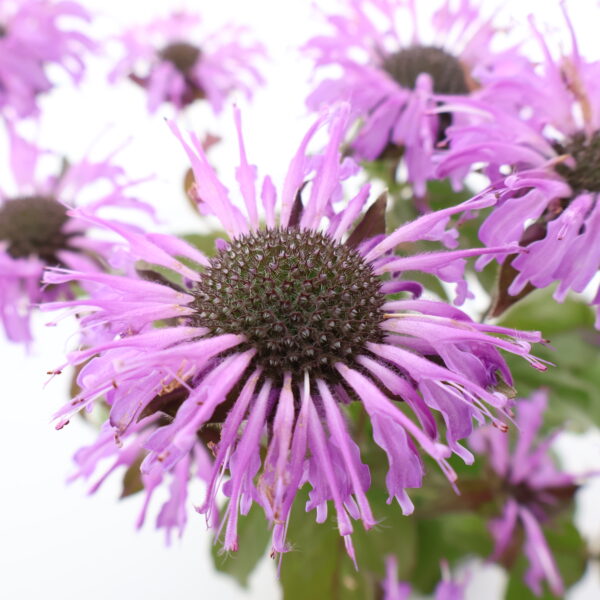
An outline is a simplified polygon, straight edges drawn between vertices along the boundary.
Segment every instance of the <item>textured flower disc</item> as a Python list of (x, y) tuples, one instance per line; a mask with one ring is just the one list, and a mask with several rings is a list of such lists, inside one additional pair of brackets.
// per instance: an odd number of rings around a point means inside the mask
[(201, 53), (200, 49), (193, 45), (185, 42), (176, 42), (165, 47), (160, 53), (161, 58), (172, 63), (178, 71), (184, 75), (188, 74), (197, 62)]
[(415, 45), (397, 52), (388, 56), (383, 63), (383, 69), (401, 86), (408, 89), (414, 89), (419, 75), (426, 72), (432, 77), (435, 93), (441, 94), (464, 95), (469, 94), (469, 89), (462, 66), (458, 59), (441, 49), (431, 46)]
[(596, 131), (589, 140), (585, 133), (581, 132), (575, 135), (571, 140), (564, 144), (555, 144), (555, 149), (561, 154), (567, 154), (573, 157), (576, 165), (572, 168), (563, 163), (556, 166), (556, 170), (569, 184), (575, 192), (600, 192), (600, 131)]
[(67, 209), (53, 198), (40, 196), (29, 196), (7, 200), (0, 208), (0, 240), (8, 242), (8, 253), (14, 258), (20, 258), (32, 255), (37, 256), (50, 265), (59, 262), (56, 256), (57, 252), (68, 247), (69, 234), (63, 231), (63, 227), (68, 220)]
[(192, 319), (195, 325), (208, 328), (215, 334), (228, 333), (243, 334), (257, 352), (256, 359), (268, 375), (279, 379), (286, 370), (297, 376), (307, 371), (332, 381), (337, 379), (334, 365), (338, 362), (352, 364), (355, 354), (361, 352), (366, 342), (381, 342), (383, 335), (380, 325), (383, 315), (381, 308), (385, 298), (380, 290), (380, 281), (358, 252), (343, 244), (338, 244), (322, 233), (294, 228), (260, 231), (238, 238), (216, 256), (194, 293), (197, 313)]

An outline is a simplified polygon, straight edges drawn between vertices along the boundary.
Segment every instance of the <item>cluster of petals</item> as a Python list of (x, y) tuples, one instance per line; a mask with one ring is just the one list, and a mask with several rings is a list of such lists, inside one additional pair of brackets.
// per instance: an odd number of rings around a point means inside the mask
[[(421, 486), (424, 470), (421, 452), (434, 458), (452, 482), (456, 476), (446, 460), (453, 451), (469, 463), (473, 457), (459, 442), (471, 434), (474, 422), (491, 421), (504, 428), (513, 400), (503, 392), (512, 378), (499, 350), (522, 356), (538, 369), (545, 369), (530, 353), (531, 343), (540, 341), (539, 333), (515, 331), (475, 322), (455, 306), (421, 297), (422, 287), (405, 274), (423, 271), (460, 284), (466, 258), (484, 253), (515, 253), (513, 246), (490, 249), (446, 250), (411, 256), (394, 255), (394, 249), (425, 239), (456, 243), (450, 231), (452, 216), (488, 202), (485, 198), (424, 216), (389, 233), (364, 238), (355, 249), (381, 280), (381, 293), (389, 297), (382, 306), (382, 341), (357, 348), (352, 362), (339, 358), (332, 379), (305, 371), (301, 377), (284, 370), (277, 377), (256, 359), (257, 351), (242, 333), (216, 331), (194, 325), (194, 290), (212, 263), (203, 253), (174, 237), (155, 233), (141, 234), (80, 210), (79, 217), (112, 230), (123, 237), (123, 248), (133, 259), (161, 267), (182, 282), (174, 285), (172, 278), (82, 272), (59, 268), (46, 271), (45, 282), (60, 285), (76, 280), (95, 285), (89, 299), (51, 303), (47, 308), (78, 312), (83, 330), (109, 327), (115, 337), (69, 354), (68, 364), (83, 365), (77, 379), (81, 392), (57, 414), (59, 428), (76, 412), (104, 401), (110, 406), (109, 426), (118, 441), (126, 441), (150, 413), (165, 417), (147, 427), (153, 431), (140, 442), (147, 453), (140, 467), (145, 478), (177, 471), (198, 447), (199, 434), (217, 422), (221, 439), (209, 445), (215, 458), (207, 478), (206, 500), (196, 509), (212, 521), (217, 494), (221, 489), (229, 500), (220, 524), (225, 550), (236, 550), (239, 514), (247, 514), (253, 502), (260, 504), (273, 528), (272, 549), (279, 553), (287, 551), (286, 533), (292, 505), (300, 487), (310, 485), (306, 511), (315, 509), (317, 522), (325, 521), (329, 505), (333, 504), (339, 530), (352, 557), (352, 520), (360, 520), (367, 529), (376, 524), (367, 496), (371, 476), (353, 436), (343, 405), (359, 400), (371, 423), (375, 442), (387, 455), (389, 466), (386, 481), (390, 503), (395, 498), (406, 515), (414, 509), (406, 490)], [(239, 112), (236, 116), (241, 161), (236, 171), (240, 202), (233, 201), (207, 160), (199, 139), (192, 133), (188, 138), (173, 126), (191, 162), (195, 178), (194, 194), (205, 212), (214, 213), (232, 242), (218, 241), (217, 250), (224, 250), (238, 238), (270, 229), (319, 232), (337, 244), (343, 244), (369, 203), (370, 186), (366, 183), (350, 201), (340, 203), (340, 183), (352, 169), (348, 159), (342, 159), (340, 147), (347, 124), (347, 104), (322, 113), (301, 142), (279, 192), (268, 175), (259, 183), (256, 167), (249, 163), (242, 137)], [(329, 127), (329, 140), (321, 155), (309, 156), (307, 147), (317, 130)], [(182, 394), (179, 404), (167, 414), (160, 412), (161, 401), (175, 390)], [(436, 415), (442, 416), (446, 427), (440, 427)], [(225, 416), (216, 414), (227, 407)]]
[(83, 57), (85, 53), (94, 49), (95, 45), (83, 32), (80, 25), (91, 19), (89, 13), (76, 2), (68, 0), (3, 0), (0, 6), (0, 114), (8, 118), (23, 118), (38, 114), (38, 95), (50, 91), (54, 85), (46, 72), (49, 65), (58, 65), (76, 82), (81, 81), (85, 68)]
[[(508, 51), (496, 55), (491, 46), (497, 32), (489, 16), (485, 17), (471, 0), (437, 2), (435, 8), (410, 0), (352, 0), (345, 3), (346, 12), (327, 17), (330, 33), (313, 37), (305, 47), (314, 58), (316, 66), (326, 73), (330, 67), (336, 66), (339, 75), (322, 80), (307, 101), (309, 107), (315, 109), (338, 100), (348, 100), (352, 106), (352, 123), (361, 122), (350, 146), (353, 155), (362, 160), (376, 160), (392, 145), (401, 148), (408, 178), (419, 198), (425, 195), (427, 181), (434, 178), (434, 155), (442, 133), (440, 115), (434, 111), (444, 99), (438, 84), (427, 71), (418, 75), (413, 87), (405, 87), (385, 70), (386, 63), (402, 52), (422, 48), (428, 51), (445, 52), (450, 60), (455, 60), (458, 77), (464, 94), (481, 85), (487, 74), (508, 60)], [(436, 33), (429, 39), (427, 30), (429, 23)], [(453, 81), (455, 90), (450, 88), (445, 94), (459, 93)], [(464, 115), (458, 114), (452, 117), (460, 122)], [(455, 183), (458, 188), (461, 181), (459, 176)], [(415, 71), (415, 64), (407, 67)]]
[[(136, 486), (131, 485), (132, 490), (127, 488), (127, 474), (135, 482), (139, 476), (139, 485), (143, 488), (144, 500), (136, 524), (138, 528), (143, 526), (155, 491), (162, 486), (168, 486), (168, 497), (163, 503), (156, 517), (156, 527), (165, 530), (167, 543), (170, 543), (174, 529), (181, 536), (187, 523), (188, 513), (186, 504), (190, 480), (196, 477), (205, 482), (211, 474), (211, 458), (205, 446), (199, 442), (193, 445), (186, 456), (169, 472), (159, 468), (146, 472), (139, 472), (139, 465), (145, 454), (144, 444), (156, 428), (159, 415), (155, 414), (141, 419), (129, 427), (126, 433), (116, 443), (114, 427), (108, 421), (103, 425), (96, 440), (91, 444), (78, 450), (74, 457), (76, 470), (69, 480), (90, 479), (96, 474), (99, 464), (106, 465), (88, 490), (90, 494), (94, 493), (112, 473), (120, 469), (125, 469), (123, 496), (137, 492)], [(218, 518), (216, 502), (210, 510)], [(217, 519), (209, 525), (217, 525)]]
[(526, 583), (537, 595), (541, 594), (543, 580), (547, 581), (554, 595), (562, 597), (564, 593), (563, 583), (552, 554), (543, 533), (542, 526), (564, 503), (564, 498), (571, 498), (576, 488), (574, 477), (557, 469), (550, 454), (551, 446), (559, 431), (541, 440), (537, 440), (547, 405), (547, 393), (539, 390), (527, 400), (523, 399), (518, 402), (516, 421), (518, 435), (512, 449), (510, 445), (510, 436), (489, 427), (479, 428), (471, 437), (469, 444), (475, 452), (487, 454), (490, 466), (502, 482), (502, 489), (508, 494), (501, 517), (491, 520), (490, 527), (495, 543), (492, 559), (499, 560), (514, 541), (516, 532), (520, 527), (523, 531), (525, 552), (530, 565), (525, 577)]
[[(153, 214), (151, 207), (129, 196), (128, 189), (136, 183), (128, 178), (121, 167), (114, 164), (111, 157), (101, 160), (92, 160), (86, 157), (75, 163), (69, 163), (21, 137), (12, 126), (8, 126), (10, 165), (13, 182), (6, 181), (0, 190), (0, 215), (4, 207), (33, 198), (41, 198), (62, 204), (67, 211), (78, 205), (85, 204), (88, 212), (95, 213), (106, 207), (131, 208)], [(56, 251), (57, 264), (49, 264), (41, 257), (34, 253), (24, 256), (12, 256), (9, 240), (0, 239), (0, 316), (7, 336), (11, 341), (28, 343), (32, 341), (30, 326), (30, 314), (35, 305), (62, 297), (73, 297), (70, 285), (42, 285), (43, 270), (48, 266), (60, 266), (83, 271), (97, 272), (102, 270), (112, 252), (112, 242), (88, 236), (90, 223), (71, 215), (60, 228), (67, 244)], [(31, 214), (29, 218), (40, 220), (40, 215)], [(42, 219), (38, 227), (45, 226)]]
[(256, 66), (257, 60), (264, 56), (264, 47), (253, 38), (245, 26), (228, 25), (211, 32), (202, 32), (201, 17), (196, 13), (177, 11), (167, 16), (127, 30), (118, 38), (124, 54), (111, 73), (112, 82), (127, 76), (147, 90), (149, 112), (155, 112), (162, 103), (172, 103), (178, 111), (197, 99), (206, 98), (215, 112), (221, 111), (228, 96), (237, 91), (251, 97), (255, 87), (264, 81)]
[[(470, 115), (471, 123), (468, 127), (454, 126), (448, 129), (449, 149), (438, 169), (438, 175), (445, 176), (475, 165), (482, 166), (491, 183), (488, 191), (497, 201), (495, 208), (485, 220), (479, 232), (480, 239), (489, 246), (514, 242), (527, 246), (527, 251), (512, 261), (511, 266), (518, 272), (507, 291), (510, 295), (517, 296), (529, 285), (540, 289), (557, 282), (554, 298), (562, 302), (570, 291), (583, 292), (600, 269), (600, 184), (593, 177), (598, 168), (598, 152), (594, 149), (599, 142), (600, 118), (600, 61), (591, 62), (581, 57), (572, 27), (565, 13), (572, 36), (571, 51), (567, 56), (554, 57), (532, 19), (531, 28), (543, 51), (544, 59), (539, 68), (532, 67), (518, 77), (497, 81), (499, 96), (510, 101), (494, 104), (493, 98), (457, 101), (451, 108)], [(592, 301), (593, 305), (600, 305), (600, 289)], [(486, 256), (480, 264), (489, 262)]]

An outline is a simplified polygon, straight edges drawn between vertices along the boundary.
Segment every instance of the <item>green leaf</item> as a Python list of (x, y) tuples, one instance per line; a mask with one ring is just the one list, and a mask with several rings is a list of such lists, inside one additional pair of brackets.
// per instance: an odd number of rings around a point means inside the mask
[(569, 296), (563, 303), (556, 302), (552, 297), (553, 287), (537, 290), (509, 310), (503, 317), (500, 322), (503, 326), (527, 330), (540, 330), (552, 340), (553, 335), (571, 331), (577, 328), (592, 329), (594, 322), (593, 310), (586, 304)]
[(193, 233), (180, 235), (178, 236), (192, 245), (208, 256), (213, 256), (215, 253), (215, 240), (219, 238), (228, 238), (227, 234), (221, 231), (216, 231), (208, 233), (202, 234)]
[(307, 495), (305, 489), (299, 494), (292, 513), (288, 534), (288, 540), (293, 549), (282, 558), (281, 581), (284, 593), (284, 600), (304, 600), (308, 598), (334, 598), (338, 600), (377, 600), (380, 596), (381, 582), (385, 574), (385, 557), (392, 553), (398, 558), (400, 578), (405, 578), (414, 567), (415, 561), (416, 536), (415, 521), (412, 517), (404, 517), (396, 502), (390, 505), (386, 504), (387, 493), (374, 487), (368, 494), (375, 518), (379, 521), (379, 525), (366, 532), (359, 522), (353, 522), (355, 529), (352, 538), (356, 552), (358, 572), (346, 552), (343, 539), (338, 533), (334, 515), (330, 514), (325, 524), (316, 524), (314, 511), (307, 514), (304, 509)]
[(254, 503), (247, 516), (242, 516), (239, 521), (238, 528), (239, 550), (234, 553), (221, 553), (219, 540), (213, 545), (211, 551), (214, 565), (217, 570), (231, 576), (243, 587), (247, 587), (249, 577), (266, 552), (271, 535), (263, 511)]
[(538, 330), (550, 339), (551, 347), (536, 346), (533, 351), (537, 356), (554, 364), (545, 372), (537, 371), (519, 357), (507, 356), (507, 361), (511, 369), (519, 396), (526, 396), (539, 387), (550, 388), (550, 401), (544, 424), (545, 430), (566, 424), (582, 430), (589, 428), (591, 422), (600, 425), (600, 404), (597, 400), (600, 386), (600, 355), (593, 331), (594, 315), (589, 306), (570, 297), (561, 305), (551, 297), (552, 289), (545, 289), (536, 291), (509, 310), (499, 324), (508, 328)]
[(476, 514), (462, 512), (460, 513), (448, 513), (436, 518), (418, 518), (418, 512), (416, 519), (417, 523), (418, 545), (415, 560), (415, 568), (410, 579), (422, 592), (430, 593), (440, 579), (440, 563), (444, 558), (452, 565), (467, 556), (474, 556), (487, 557), (492, 551), (492, 542), (487, 526), (487, 520)]

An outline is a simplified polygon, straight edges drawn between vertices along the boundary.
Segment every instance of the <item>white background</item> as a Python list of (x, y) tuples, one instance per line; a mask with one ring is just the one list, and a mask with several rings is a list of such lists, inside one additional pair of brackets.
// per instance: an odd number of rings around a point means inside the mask
[[(35, 322), (38, 343), (29, 357), (20, 346), (0, 345), (2, 424), (0, 431), (0, 598), (22, 600), (36, 599), (89, 600), (133, 598), (152, 600), (219, 597), (224, 599), (251, 598), (266, 600), (279, 597), (273, 567), (266, 558), (252, 578), (249, 593), (212, 570), (203, 518), (191, 513), (184, 539), (165, 549), (162, 534), (152, 529), (152, 512), (143, 531), (133, 530), (141, 499), (136, 497), (118, 502), (119, 478), (113, 476), (95, 496), (87, 497), (85, 484), (64, 485), (75, 449), (93, 440), (93, 431), (76, 419), (61, 432), (54, 431), (49, 417), (66, 399), (68, 380), (58, 378), (45, 387), (46, 371), (61, 363), (70, 327), (45, 328), (43, 314)], [(263, 174), (270, 171), (278, 182), (309, 121), (304, 106), (311, 66), (295, 50), (320, 26), (314, 10), (307, 0), (230, 0), (186, 2), (160, 1), (87, 0), (81, 3), (98, 13), (92, 27), (97, 36), (117, 31), (121, 26), (184, 6), (203, 12), (208, 30), (228, 20), (249, 24), (268, 47), (271, 59), (262, 67), (269, 86), (258, 92), (250, 109), (241, 98), (249, 157)], [(63, 90), (45, 99), (40, 142), (77, 158), (98, 136), (97, 149), (107, 151), (130, 137), (131, 141), (119, 158), (133, 175), (155, 174), (155, 181), (144, 188), (144, 197), (157, 205), (166, 230), (191, 233), (204, 227), (188, 207), (181, 192), (181, 178), (187, 163), (161, 116), (171, 116), (168, 110), (151, 118), (146, 114), (144, 93), (128, 82), (113, 88), (106, 87), (107, 62), (93, 61), (87, 80), (79, 91)], [(568, 466), (580, 472), (599, 465), (600, 441), (595, 433), (582, 437), (566, 436), (558, 444)], [(593, 49), (599, 21), (594, 0), (572, 0), (569, 4), (585, 49)], [(579, 522), (595, 551), (600, 549), (600, 517), (597, 510), (598, 492), (591, 486), (580, 497)], [(217, 119), (201, 107), (186, 122), (200, 133), (208, 130), (229, 139), (233, 131), (230, 109)], [(529, 11), (560, 24), (555, 1), (513, 2), (504, 11), (520, 27)], [(495, 597), (488, 582), (496, 582), (497, 597), (501, 597), (501, 576), (494, 570), (483, 578), (471, 569), (470, 599)], [(225, 140), (211, 155), (225, 179), (231, 182), (236, 146)], [(578, 600), (600, 598), (598, 573), (593, 569), (571, 597)], [(199, 499), (202, 490), (192, 490), (191, 501)], [(330, 0), (318, 3), (323, 8), (335, 3)]]

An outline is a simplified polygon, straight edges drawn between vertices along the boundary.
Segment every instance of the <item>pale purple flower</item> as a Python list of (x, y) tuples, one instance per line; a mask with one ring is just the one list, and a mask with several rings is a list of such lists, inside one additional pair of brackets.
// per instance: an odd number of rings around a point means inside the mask
[(520, 400), (517, 405), (516, 430), (518, 434), (511, 451), (509, 435), (490, 427), (480, 428), (471, 436), (470, 445), (475, 452), (487, 454), (490, 466), (501, 481), (499, 486), (506, 498), (502, 515), (489, 523), (495, 544), (492, 560), (499, 560), (514, 542), (518, 528), (524, 533), (524, 549), (530, 566), (525, 576), (525, 581), (535, 594), (541, 594), (543, 580), (547, 582), (553, 594), (562, 598), (564, 592), (563, 583), (550, 549), (544, 536), (542, 526), (571, 499), (577, 488), (574, 477), (559, 470), (555, 465), (550, 455), (550, 448), (558, 432), (536, 442), (547, 404), (547, 393), (539, 391), (533, 394), (529, 400)]
[(86, 203), (88, 211), (93, 213), (110, 206), (134, 207), (151, 213), (150, 207), (127, 196), (127, 188), (135, 182), (128, 181), (122, 169), (114, 164), (110, 159), (95, 161), (85, 158), (76, 163), (70, 164), (20, 137), (12, 127), (8, 125), (10, 168), (13, 179), (12, 186), (5, 180), (0, 189), (0, 317), (7, 336), (11, 341), (28, 343), (33, 340), (29, 322), (33, 305), (65, 296), (73, 297), (70, 284), (42, 286), (42, 273), (46, 266), (59, 266), (96, 272), (102, 270), (111, 248), (108, 242), (86, 235), (91, 223), (70, 215), (69, 208)]
[[(557, 281), (554, 298), (562, 302), (570, 291), (582, 292), (592, 280), (600, 267), (600, 204), (597, 199), (600, 189), (600, 62), (588, 62), (580, 54), (572, 27), (565, 12), (569, 29), (572, 33), (571, 52), (566, 56), (554, 57), (542, 35), (531, 20), (532, 31), (543, 50), (544, 60), (537, 70), (530, 69), (528, 75), (496, 82), (509, 91), (516, 105), (523, 107), (519, 114), (491, 104), (465, 100), (451, 108), (469, 113), (474, 122), (467, 128), (449, 127), (450, 149), (439, 170), (441, 177), (474, 164), (483, 165), (491, 181), (490, 196), (497, 198), (497, 205), (480, 229), (480, 239), (489, 246), (519, 241), (528, 250), (510, 262), (517, 273), (506, 291), (516, 297), (529, 287), (543, 288)], [(600, 305), (600, 289), (591, 304)], [(488, 262), (488, 257), (483, 257), (480, 266)]]
[[(367, 496), (371, 476), (352, 437), (344, 405), (359, 401), (372, 424), (374, 440), (387, 455), (389, 503), (396, 499), (406, 515), (414, 509), (406, 489), (421, 486), (424, 469), (419, 452), (430, 454), (452, 481), (455, 476), (446, 459), (453, 451), (469, 462), (473, 456), (459, 442), (472, 432), (472, 423), (489, 419), (502, 428), (512, 401), (502, 391), (512, 379), (499, 350), (521, 355), (537, 368), (544, 369), (530, 354), (530, 343), (540, 341), (540, 336), (474, 322), (458, 309), (441, 302), (420, 298), (422, 286), (405, 278), (409, 271), (425, 271), (457, 284), (460, 296), (465, 294), (462, 276), (466, 257), (479, 255), (483, 249), (440, 251), (416, 256), (392, 254), (395, 249), (423, 239), (456, 242), (448, 224), (452, 216), (488, 202), (485, 198), (427, 215), (386, 235), (384, 230), (385, 199), (381, 198), (360, 218), (369, 201), (370, 186), (366, 183), (349, 202), (343, 202), (341, 182), (357, 171), (352, 161), (341, 159), (340, 145), (349, 111), (344, 105), (321, 115), (302, 140), (279, 192), (268, 175), (257, 192), (257, 168), (248, 162), (237, 111), (241, 163), (236, 172), (242, 206), (235, 204), (209, 164), (199, 139), (192, 134), (190, 142), (173, 126), (192, 163), (196, 183), (193, 193), (205, 213), (216, 215), (230, 240), (218, 240), (216, 257), (210, 259), (177, 238), (156, 234), (138, 234), (79, 210), (80, 217), (119, 233), (133, 258), (162, 267), (161, 275), (148, 268), (138, 277), (49, 269), (44, 280), (53, 285), (79, 280), (98, 286), (89, 300), (53, 303), (50, 307), (78, 311), (84, 329), (119, 324), (122, 332), (112, 340), (69, 354), (69, 364), (84, 364), (77, 380), (82, 392), (59, 412), (59, 428), (76, 412), (104, 399), (110, 407), (110, 424), (117, 438), (126, 438), (142, 417), (160, 411), (164, 396), (177, 389), (181, 399), (168, 407), (169, 418), (143, 444), (148, 453), (142, 464), (142, 473), (173, 472), (198, 444), (198, 434), (217, 427), (220, 433), (205, 500), (198, 510), (211, 518), (219, 489), (230, 499), (222, 523), (225, 550), (236, 550), (238, 518), (258, 502), (273, 526), (273, 551), (286, 552), (286, 531), (291, 508), (299, 488), (308, 483), (311, 489), (306, 509), (315, 510), (318, 523), (324, 521), (331, 501), (340, 532), (352, 557), (352, 520), (360, 520), (367, 529), (376, 523)], [(321, 155), (309, 156), (306, 149), (317, 130), (329, 125), (329, 142)], [(440, 431), (435, 414), (443, 416), (446, 431)], [(514, 246), (485, 251), (514, 252)]]
[[(482, 84), (482, 79), (505, 56), (496, 54), (491, 47), (496, 31), (489, 16), (484, 17), (479, 8), (470, 0), (436, 2), (435, 6), (421, 2), (418, 9), (416, 0), (346, 0), (344, 13), (329, 16), (330, 33), (318, 36), (309, 41), (306, 48), (315, 58), (316, 65), (326, 72), (329, 67), (336, 66), (338, 75), (324, 79), (308, 99), (308, 105), (312, 110), (341, 99), (352, 103), (352, 122), (358, 122), (358, 130), (350, 145), (351, 154), (361, 160), (374, 160), (386, 155), (402, 157), (407, 170), (407, 177), (418, 197), (425, 197), (427, 180), (435, 178), (433, 157), (437, 145), (445, 136), (445, 129), (451, 121), (464, 119), (462, 114), (434, 113), (435, 109), (446, 95), (467, 95)], [(454, 183), (459, 188), (462, 180), (460, 176)], [(434, 35), (428, 35), (427, 27), (434, 30)]]
[(216, 113), (221, 111), (228, 96), (238, 90), (250, 98), (255, 87), (264, 81), (256, 67), (257, 60), (264, 55), (264, 47), (253, 38), (246, 27), (229, 25), (212, 32), (202, 31), (200, 15), (179, 10), (166, 17), (154, 20), (147, 24), (135, 26), (123, 33), (119, 39), (123, 48), (123, 55), (110, 76), (113, 81), (123, 77), (128, 77), (146, 89), (148, 94), (148, 110), (154, 113), (163, 102), (171, 103), (179, 111), (199, 99), (206, 99)]
[[(396, 557), (392, 555), (386, 556), (386, 576), (382, 583), (383, 595), (383, 600), (410, 600), (412, 589), (410, 584), (406, 582), (398, 581), (397, 575), (398, 571), (398, 566)], [(434, 600), (463, 600), (464, 596), (464, 583), (458, 583), (452, 579), (447, 563), (443, 560), (442, 565), (442, 578), (436, 587), (434, 594)]]
[(81, 23), (91, 20), (89, 13), (76, 2), (56, 0), (3, 0), (0, 4), (0, 114), (10, 119), (29, 117), (38, 113), (38, 95), (50, 91), (54, 86), (47, 72), (49, 66), (58, 64), (77, 83), (82, 79), (85, 67), (82, 57), (96, 45), (81, 31)]

